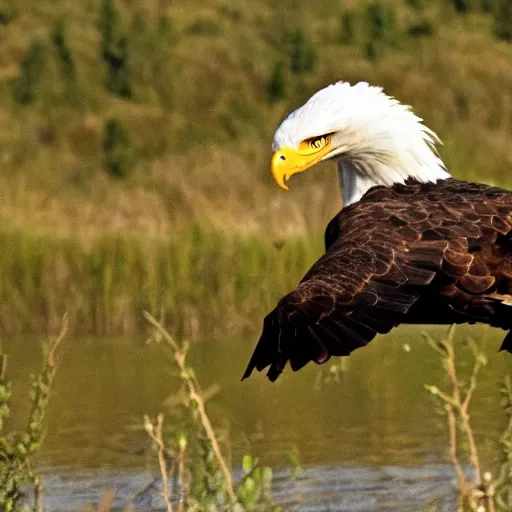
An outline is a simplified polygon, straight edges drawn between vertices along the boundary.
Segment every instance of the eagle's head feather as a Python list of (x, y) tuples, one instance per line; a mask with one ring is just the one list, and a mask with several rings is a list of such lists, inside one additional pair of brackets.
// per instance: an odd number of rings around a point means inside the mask
[(422, 119), (415, 115), (410, 107), (385, 94), (382, 89), (363, 82), (352, 85), (346, 82), (338, 82), (317, 92), (302, 106), (293, 112), (284, 120), (275, 133), (273, 144), (272, 172), (279, 186), (287, 188), (285, 183), (293, 174), (303, 171), (320, 161), (330, 159), (338, 160), (343, 177), (345, 205), (357, 201), (371, 186), (378, 185), (390, 186), (395, 183), (403, 183), (408, 177), (423, 182), (433, 182), (450, 176), (438, 154), (435, 145), (440, 142), (436, 134), (422, 123)]

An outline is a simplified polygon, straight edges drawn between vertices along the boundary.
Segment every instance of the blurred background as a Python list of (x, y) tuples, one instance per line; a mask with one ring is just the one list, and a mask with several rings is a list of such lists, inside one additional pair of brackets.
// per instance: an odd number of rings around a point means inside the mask
[(512, 157), (509, 141), (512, 121), (512, 8), (506, 0), (469, 0), (369, 2), (318, 0), (313, 6), (302, 0), (185, 2), (158, 0), (54, 1), (42, 4), (27, 0), (4, 0), (0, 9), (0, 75), (1, 247), (0, 328), (7, 333), (51, 329), (64, 310), (72, 314), (74, 332), (123, 333), (140, 331), (140, 310), (164, 308), (178, 332), (194, 337), (206, 327), (253, 327), (252, 313), (261, 313), (298, 279), (321, 249), (320, 236), (297, 248), (298, 238), (319, 235), (340, 204), (336, 173), (329, 163), (295, 180), (290, 194), (279, 191), (270, 178), (269, 159), (273, 134), (280, 121), (318, 89), (341, 79), (353, 82), (363, 80), (383, 86), (387, 93), (410, 105), (443, 140), (442, 156), (454, 177), (506, 185)]
[[(20, 391), (39, 360), (38, 340), (57, 331), (64, 312), (69, 312), (71, 337), (49, 417), (47, 443), (40, 460), (51, 474), (72, 470), (139, 468), (145, 464), (139, 452), (141, 414), (160, 411), (171, 381), (155, 348), (143, 346), (148, 327), (141, 314), (144, 309), (161, 318), (177, 338), (192, 340), (192, 358), (208, 384), (221, 383), (218, 418), (230, 420), (236, 456), (251, 448), (275, 467), (290, 446), (297, 446), (306, 464), (418, 465), (446, 463), (443, 423), (429, 412), (423, 385), (436, 369), (436, 356), (418, 347), (419, 331), (400, 330), (352, 357), (342, 383), (320, 385), (330, 370), (310, 368), (271, 387), (259, 374), (243, 385), (238, 382), (256, 340), (264, 314), (294, 286), (323, 250), (323, 228), (341, 206), (336, 169), (327, 163), (294, 179), (287, 194), (275, 186), (269, 172), (272, 137), (281, 120), (317, 90), (338, 80), (367, 81), (407, 104), (442, 138), (441, 156), (454, 177), (506, 186), (512, 183), (512, 0), (186, 0), (0, 0), (0, 331), (16, 390)], [(497, 377), (509, 372), (510, 362), (498, 355), (485, 383), (492, 399), (476, 413), (489, 454), (497, 440), (502, 418), (492, 407), (498, 403)], [(489, 335), (493, 355), (501, 333)], [(26, 409), (19, 407), (13, 421), (20, 421)]]

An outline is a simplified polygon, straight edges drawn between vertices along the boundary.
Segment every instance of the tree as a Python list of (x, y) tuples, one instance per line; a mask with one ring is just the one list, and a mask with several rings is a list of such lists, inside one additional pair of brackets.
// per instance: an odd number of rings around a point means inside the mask
[(125, 177), (129, 172), (133, 166), (132, 149), (131, 141), (127, 131), (121, 122), (117, 118), (112, 118), (105, 124), (103, 139), (103, 147), (105, 159), (105, 167), (107, 171), (112, 177), (121, 178)]
[(500, 39), (508, 41), (512, 41), (512, 0), (496, 0), (494, 12), (494, 31), (496, 36)]
[(353, 11), (346, 11), (341, 14), (339, 22), (340, 26), (339, 39), (342, 44), (349, 44), (353, 43), (356, 37), (356, 13)]
[(109, 91), (117, 95), (128, 98), (132, 96), (131, 74), (129, 69), (128, 48), (128, 40), (126, 36), (122, 31), (121, 15), (115, 5), (114, 0), (102, 0), (100, 15), (100, 21), (101, 43), (102, 57), (107, 65), (107, 87)]
[(378, 2), (374, 2), (368, 6), (366, 15), (369, 26), (370, 34), (370, 39), (377, 42), (386, 43), (393, 42), (396, 36), (397, 25), (395, 8), (389, 4)]
[(57, 51), (61, 71), (64, 77), (74, 80), (76, 76), (76, 72), (74, 60), (66, 41), (65, 36), (65, 28), (63, 19), (60, 19), (54, 26), (51, 34), (53, 43)]
[(396, 11), (392, 5), (376, 1), (368, 5), (366, 13), (366, 18), (369, 29), (369, 38), (366, 44), (366, 51), (368, 58), (374, 60), (380, 57), (386, 46), (393, 44), (396, 40), (397, 32)]
[(316, 56), (315, 51), (302, 28), (297, 28), (290, 36), (291, 49), (290, 56), (290, 69), (295, 73), (299, 73), (312, 71), (314, 67)]
[(115, 5), (114, 0), (102, 0), (100, 11), (100, 20), (101, 46), (103, 56), (110, 51), (112, 45), (115, 45), (118, 35), (121, 23), (121, 16)]
[(496, 1), (494, 0), (480, 0), (480, 4), (481, 8), (484, 12), (488, 12), (490, 13), (494, 12), (494, 9)]
[(284, 62), (280, 61), (275, 63), (267, 83), (267, 90), (268, 98), (271, 103), (284, 99), (286, 92), (286, 85), (285, 68), (283, 63)]
[(457, 12), (463, 13), (468, 12), (472, 9), (472, 4), (471, 0), (452, 0), (452, 3), (455, 8)]
[(18, 81), (15, 94), (18, 101), (22, 104), (28, 104), (33, 102), (36, 96), (37, 89), (43, 76), (47, 60), (47, 47), (40, 39), (32, 39), (26, 55), (21, 64), (21, 74)]

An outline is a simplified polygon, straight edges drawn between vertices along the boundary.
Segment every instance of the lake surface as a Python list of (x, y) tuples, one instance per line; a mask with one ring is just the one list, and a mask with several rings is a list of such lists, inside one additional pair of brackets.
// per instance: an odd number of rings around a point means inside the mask
[[(260, 373), (241, 383), (240, 379), (256, 341), (256, 336), (241, 340), (205, 338), (191, 346), (189, 359), (204, 389), (217, 383), (221, 390), (210, 403), (210, 415), (215, 425), (229, 430), (232, 442), (233, 460), (239, 462), (244, 454), (251, 453), (278, 470), (275, 488), (276, 497), (283, 502), (301, 501), (301, 510), (418, 510), (434, 501), (440, 510), (453, 510), (454, 480), (448, 458), (445, 418), (436, 413), (436, 404), (423, 387), (426, 382), (441, 387), (447, 384), (438, 356), (421, 337), (421, 328), (400, 328), (391, 335), (379, 337), (368, 346), (345, 359), (344, 370), (337, 381), (330, 377), (329, 364), (320, 367), (312, 364), (298, 373), (286, 372), (273, 385)], [(173, 367), (160, 345), (132, 339), (90, 339), (66, 340), (61, 351), (61, 361), (48, 414), (47, 433), (39, 463), (47, 476), (47, 510), (76, 510), (79, 505), (95, 499), (107, 486), (117, 487), (116, 498), (120, 506), (151, 480), (145, 472), (147, 439), (142, 427), (142, 415), (168, 411), (168, 421), (173, 421), (171, 397), (179, 388)], [(489, 364), (482, 370), (471, 410), (473, 424), (484, 468), (495, 468), (498, 461), (497, 441), (506, 421), (499, 405), (499, 385), (505, 375), (512, 372), (512, 355), (497, 352), (505, 333), (497, 330), (467, 327), (458, 329), (457, 340), (460, 347), (464, 335), (471, 334), (475, 339), (485, 336)], [(38, 339), (6, 339), (2, 345), (9, 356), (9, 376), (13, 382), (15, 410), (11, 425), (22, 425), (28, 411), (26, 401), (29, 375), (40, 367), (41, 354)], [(292, 484), (279, 469), (285, 467), (285, 452), (295, 448), (305, 469), (301, 480)], [(460, 349), (460, 363), (467, 367), (469, 350)], [(447, 328), (427, 328), (431, 335), (440, 337)]]

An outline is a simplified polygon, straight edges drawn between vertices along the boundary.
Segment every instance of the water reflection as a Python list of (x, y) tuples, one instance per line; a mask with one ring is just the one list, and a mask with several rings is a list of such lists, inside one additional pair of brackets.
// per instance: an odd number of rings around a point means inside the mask
[[(443, 418), (434, 413), (435, 405), (423, 388), (424, 383), (446, 384), (438, 358), (420, 337), (418, 328), (400, 328), (392, 335), (381, 337), (348, 358), (347, 371), (340, 375), (340, 382), (317, 384), (328, 376), (328, 367), (311, 366), (298, 373), (287, 372), (273, 385), (258, 373), (242, 383), (240, 379), (255, 342), (255, 336), (243, 341), (205, 339), (191, 348), (189, 359), (205, 388), (214, 383), (220, 384), (221, 392), (210, 405), (214, 423), (230, 427), (234, 460), (240, 460), (244, 453), (252, 452), (267, 464), (278, 466), (283, 464), (285, 451), (296, 445), (303, 464), (358, 466), (421, 466), (446, 462), (446, 432)], [(164, 408), (163, 403), (178, 384), (160, 346), (133, 339), (83, 339), (67, 341), (49, 410), (47, 434), (40, 462), (47, 468), (76, 471), (99, 469), (125, 469), (143, 468), (145, 464), (144, 449), (146, 438), (141, 425), (143, 413), (154, 415)], [(492, 330), (488, 334), (489, 364), (482, 372), (472, 408), (472, 418), (477, 438), (484, 450), (483, 459), (495, 456), (495, 445), (505, 420), (499, 407), (498, 385), (502, 377), (512, 369), (512, 356), (497, 352), (504, 333)], [(15, 397), (25, 397), (29, 374), (38, 368), (41, 353), (36, 339), (5, 340), (4, 348), (9, 354), (9, 374), (13, 381)], [(28, 412), (25, 404), (15, 408), (13, 422), (20, 424)], [(459, 339), (465, 334), (482, 335), (483, 328), (460, 328)], [(428, 330), (435, 336), (445, 332), (445, 328), (432, 328)], [(405, 342), (411, 346), (410, 353), (403, 349)]]

